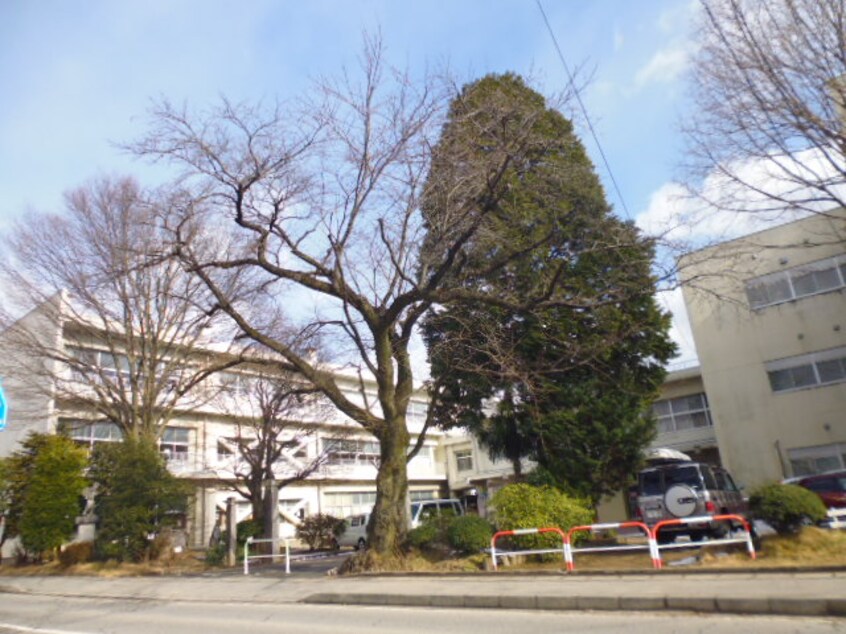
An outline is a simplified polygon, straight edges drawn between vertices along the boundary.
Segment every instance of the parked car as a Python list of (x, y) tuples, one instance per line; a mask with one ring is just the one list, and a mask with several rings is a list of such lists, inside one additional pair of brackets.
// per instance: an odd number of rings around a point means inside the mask
[[(678, 460), (666, 462), (643, 469), (639, 474), (634, 496), (635, 502), (634, 516), (652, 528), (660, 521), (669, 519), (719, 515), (724, 514), (744, 514), (748, 508), (739, 489), (725, 469), (698, 462)], [(658, 537), (662, 543), (673, 542), (677, 536), (685, 534), (693, 541), (698, 541), (707, 536), (717, 538), (723, 536), (731, 530), (731, 523), (720, 521), (709, 521), (688, 525), (668, 526), (660, 530)]]
[(846, 508), (846, 471), (836, 471), (789, 479), (790, 483), (804, 487), (816, 493), (820, 497), (827, 508)]
[(460, 500), (456, 499), (436, 499), (413, 502), (411, 506), (411, 528), (415, 528), (419, 526), (428, 518), (444, 515), (460, 516), (465, 514), (464, 508)]
[(338, 539), (338, 545), (341, 547), (347, 546), (355, 548), (357, 550), (361, 550), (366, 547), (367, 529), (370, 513), (354, 515), (344, 519), (346, 526), (344, 533)]

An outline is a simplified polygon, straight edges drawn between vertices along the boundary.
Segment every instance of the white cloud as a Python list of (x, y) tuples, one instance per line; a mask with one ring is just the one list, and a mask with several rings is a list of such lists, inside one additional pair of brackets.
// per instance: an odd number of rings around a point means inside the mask
[(635, 87), (639, 88), (652, 83), (668, 83), (677, 79), (688, 67), (690, 60), (692, 48), (689, 44), (675, 44), (668, 47), (658, 50), (647, 63), (635, 73)]

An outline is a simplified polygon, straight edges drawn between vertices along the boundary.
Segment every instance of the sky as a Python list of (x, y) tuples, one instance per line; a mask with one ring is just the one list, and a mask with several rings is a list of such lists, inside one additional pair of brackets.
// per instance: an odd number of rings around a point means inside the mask
[[(229, 0), (2, 0), (0, 10), (0, 233), (32, 211), (61, 211), (63, 193), (101, 175), (133, 173), (146, 185), (164, 177), (161, 169), (138, 162), (119, 147), (143, 134), (152, 100), (162, 98), (202, 110), (223, 95), (236, 102), (295, 98), (318, 77), (337, 74), (343, 67), (355, 67), (364, 32), (380, 32), (391, 63), (412, 68), (448, 64), (462, 81), (492, 72), (512, 71), (533, 77), (534, 84), (550, 94), (562, 90), (569, 82), (536, 2), (529, 0), (428, 0), (422, 3), (381, 0)], [(622, 196), (616, 193), (597, 147), (583, 123), (577, 127), (605, 185), (609, 199), (621, 217), (637, 220), (669, 214), (682, 151), (679, 123), (692, 108), (685, 89), (685, 74), (692, 50), (691, 31), (697, 8), (696, 0), (543, 0), (543, 6), (567, 64), (591, 77), (583, 100)], [(662, 295), (661, 300), (675, 315), (672, 335), (680, 347), (679, 363), (697, 358), (679, 290)]]

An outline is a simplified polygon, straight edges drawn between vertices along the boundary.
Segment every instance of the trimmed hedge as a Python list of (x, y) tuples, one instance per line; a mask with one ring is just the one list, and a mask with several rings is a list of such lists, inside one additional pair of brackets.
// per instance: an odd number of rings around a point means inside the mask
[(803, 487), (795, 485), (772, 483), (758, 488), (750, 495), (749, 506), (753, 516), (766, 522), (780, 534), (789, 534), (797, 532), (802, 526), (811, 523), (816, 523), (825, 518), (826, 514), (826, 508), (821, 499), (813, 492)]
[[(550, 486), (534, 486), (523, 483), (507, 485), (494, 495), (492, 501), (496, 515), (495, 523), (498, 530), (511, 530), (529, 528), (557, 527), (565, 531), (574, 526), (593, 523), (594, 511), (587, 501), (569, 496), (558, 489)], [(528, 549), (553, 548), (562, 546), (559, 535), (525, 535), (511, 539), (518, 547)]]

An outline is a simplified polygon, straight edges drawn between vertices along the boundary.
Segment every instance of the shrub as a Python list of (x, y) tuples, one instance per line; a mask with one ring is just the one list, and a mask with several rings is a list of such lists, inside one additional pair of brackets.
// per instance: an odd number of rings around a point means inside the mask
[[(246, 519), (236, 524), (236, 539), (239, 553), (243, 552), (243, 547), (248, 538), (261, 538), (264, 530), (261, 522), (254, 519)], [(228, 532), (224, 530), (223, 541), (224, 544), (228, 544)]]
[(328, 514), (317, 514), (305, 518), (297, 528), (297, 537), (308, 545), (309, 550), (315, 550), (319, 548), (334, 548), (337, 544), (337, 540), (343, 533), (346, 527), (345, 521)]
[(750, 496), (750, 510), (753, 516), (766, 522), (780, 534), (788, 534), (797, 532), (801, 526), (810, 522), (815, 523), (823, 519), (826, 515), (826, 509), (820, 498), (812, 491), (796, 485), (772, 483), (756, 489)]
[(223, 542), (219, 542), (213, 546), (209, 547), (206, 552), (205, 560), (205, 564), (209, 566), (220, 566), (224, 564), (227, 552), (227, 544)]
[(432, 520), (427, 520), (424, 523), (408, 532), (408, 543), (415, 548), (424, 549), (430, 548), (442, 540), (443, 534), (437, 522)]
[(80, 512), (79, 500), (86, 483), (83, 473), (87, 460), (86, 452), (64, 436), (47, 436), (35, 453), (26, 489), (18, 526), (22, 544), (26, 550), (34, 554), (40, 560), (42, 553), (56, 550), (72, 536), (75, 530), (75, 518)]
[[(526, 528), (534, 528), (557, 527), (565, 531), (576, 525), (591, 524), (595, 513), (586, 501), (571, 497), (551, 486), (537, 486), (521, 483), (506, 486), (493, 496), (492, 501), (496, 515), (495, 523), (498, 530), (510, 530)], [(557, 535), (530, 535), (513, 538), (515, 543), (521, 548), (532, 549), (561, 547), (561, 538)]]
[(91, 561), (94, 553), (94, 546), (93, 542), (87, 541), (85, 542), (76, 542), (68, 545), (60, 551), (58, 558), (61, 565), (66, 567)]
[(167, 468), (153, 440), (128, 438), (119, 443), (104, 443), (94, 448), (89, 476), (97, 486), (95, 510), (100, 519), (96, 546), (99, 557), (135, 561), (147, 560), (153, 553), (153, 542), (149, 537), (175, 522), (177, 516), (185, 510), (188, 485), (174, 477)]
[(475, 554), (489, 546), (493, 531), (489, 522), (482, 518), (474, 515), (469, 515), (451, 518), (447, 530), (447, 539), (450, 546), (454, 549), (466, 554)]

